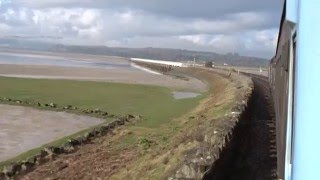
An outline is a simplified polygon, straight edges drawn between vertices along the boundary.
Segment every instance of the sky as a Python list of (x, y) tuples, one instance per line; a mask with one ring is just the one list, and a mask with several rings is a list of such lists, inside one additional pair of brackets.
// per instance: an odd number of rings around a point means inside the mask
[(234, 52), (243, 55), (271, 58), (275, 52), (281, 13), (283, 4), (283, 0), (0, 0), (0, 38), (6, 37), (23, 38), (67, 44), (86, 45), (102, 45), (116, 47), (152, 47), (184, 49), (222, 53)]

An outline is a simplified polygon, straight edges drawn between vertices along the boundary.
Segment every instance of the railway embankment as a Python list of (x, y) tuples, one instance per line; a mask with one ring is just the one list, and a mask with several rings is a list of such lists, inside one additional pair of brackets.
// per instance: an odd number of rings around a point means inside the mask
[[(212, 173), (213, 171), (215, 175), (215, 170), (220, 165), (220, 161), (226, 157), (229, 151), (233, 151), (235, 145), (236, 137), (240, 135), (238, 131), (245, 133), (245, 130), (240, 128), (242, 125), (250, 104), (254, 90), (254, 85), (250, 78), (233, 72), (220, 70), (212, 70), (216, 77), (214, 78), (220, 78), (228, 81), (228, 85), (222, 86), (218, 83), (214, 83), (215, 93), (211, 95), (214, 99), (215, 104), (212, 106), (207, 106), (207, 111), (213, 110), (219, 108), (220, 103), (230, 102), (226, 108), (223, 115), (210, 117), (210, 113), (206, 113), (206, 122), (199, 124), (197, 128), (199, 134), (201, 132), (202, 140), (193, 148), (188, 150), (182, 162), (172, 177), (174, 179), (198, 179), (210, 177), (209, 179), (213, 178)], [(216, 100), (221, 98), (225, 101)]]
[(94, 140), (90, 140), (72, 153), (59, 155), (52, 159), (48, 158), (47, 162), (38, 166), (29, 173), (20, 177), (28, 179), (61, 178), (76, 178), (80, 179), (91, 178), (130, 179), (201, 179), (204, 173), (210, 174), (211, 170), (216, 168), (225, 157), (229, 157), (228, 153), (230, 148), (235, 146), (234, 140), (237, 135), (238, 129), (241, 125), (242, 118), (249, 105), (250, 98), (253, 94), (254, 90), (254, 84), (249, 77), (237, 73), (214, 69), (200, 68), (176, 68), (166, 73), (175, 77), (184, 78), (187, 82), (189, 76), (204, 81), (208, 86), (208, 91), (203, 94), (205, 96), (197, 104), (195, 108), (179, 117), (167, 121), (157, 126), (142, 126), (141, 123), (146, 123), (149, 121), (143, 120), (120, 127), (104, 136), (100, 136)]
[(237, 123), (234, 127), (230, 136), (225, 144), (224, 148), (220, 151), (218, 160), (214, 161), (210, 168), (202, 179), (276, 179), (276, 156), (275, 133), (275, 123), (272, 117), (273, 111), (272, 104), (270, 98), (269, 84), (266, 78), (261, 76), (246, 74), (252, 77), (254, 85), (252, 94), (247, 101), (247, 105), (238, 118)]

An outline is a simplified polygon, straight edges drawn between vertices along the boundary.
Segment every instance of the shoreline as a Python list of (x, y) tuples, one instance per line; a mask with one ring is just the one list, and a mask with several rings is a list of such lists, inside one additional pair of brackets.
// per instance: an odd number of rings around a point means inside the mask
[(188, 77), (188, 80), (183, 80), (169, 76), (163, 75), (153, 74), (142, 71), (131, 70), (123, 69), (107, 69), (109, 70), (98, 68), (70, 67), (51, 66), (43, 65), (20, 65), (4, 64), (0, 64), (0, 76), (7, 77), (25, 78), (44, 79), (58, 79), (75, 80), (86, 81), (109, 82), (135, 84), (153, 85), (166, 87), (175, 90), (184, 90), (196, 92), (207, 92), (208, 88), (207, 84), (206, 84), (200, 80), (193, 77)]
[[(75, 114), (61, 111), (60, 112), (45, 110), (40, 110), (32, 107), (12, 105), (4, 104), (0, 104), (0, 114), (8, 114), (11, 116), (0, 117), (0, 124), (2, 131), (0, 134), (0, 162), (2, 162), (17, 156), (32, 149), (42, 146), (42, 145), (75, 133), (103, 123), (105, 122), (105, 120), (98, 118)], [(23, 131), (19, 131), (19, 129), (23, 129)], [(37, 124), (37, 126), (33, 125)]]

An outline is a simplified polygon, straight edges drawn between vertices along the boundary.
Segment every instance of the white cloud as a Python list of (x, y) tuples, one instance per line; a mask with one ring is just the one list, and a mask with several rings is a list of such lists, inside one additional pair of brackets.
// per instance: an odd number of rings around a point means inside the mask
[(10, 32), (11, 28), (9, 25), (5, 24), (0, 22), (0, 33), (6, 33)]
[(96, 38), (102, 29), (101, 24), (102, 21), (100, 15), (100, 11), (92, 9), (82, 9), (77, 8), (75, 9), (53, 8), (54, 9), (38, 10), (34, 10), (32, 18), (33, 22), (38, 30), (40, 30), (40, 33), (44, 35), (59, 36), (65, 37), (72, 36), (76, 38), (78, 35), (79, 37)]
[(0, 7), (7, 4), (11, 3), (11, 0), (0, 0)]
[(204, 49), (210, 51), (214, 50), (222, 53), (233, 52), (237, 52), (241, 54), (244, 54), (256, 56), (261, 56), (270, 58), (275, 51), (277, 38), (277, 30), (273, 29), (267, 29), (269, 30), (254, 31), (244, 32), (246, 33), (228, 34), (208, 35), (200, 34), (183, 36), (179, 36), (179, 39), (190, 42), (198, 49)]
[[(200, 0), (199, 7), (195, 8), (194, 1), (188, 0), (179, 0), (172, 2), (167, 0), (150, 1), (134, 0), (125, 2), (117, 0), (96, 1), (90, 0), (18, 0), (11, 3), (10, 7), (0, 9), (0, 22), (5, 25), (0, 25), (0, 32), (10, 29), (11, 35), (42, 36), (48, 36), (63, 37), (62, 43), (90, 44), (116, 46), (144, 47), (148, 46), (180, 48), (221, 52), (235, 51), (244, 54), (256, 54), (260, 53), (264, 56), (273, 53), (272, 49), (275, 45), (275, 39), (277, 31), (272, 30), (278, 27), (278, 22), (274, 24), (274, 11), (270, 10), (271, 4), (277, 4), (274, 2), (270, 3), (266, 1), (264, 6), (252, 0), (241, 0), (237, 1), (229, 0), (225, 0), (222, 2), (215, 0)], [(263, 9), (267, 6), (267, 10)], [(212, 4), (217, 4), (209, 7)]]

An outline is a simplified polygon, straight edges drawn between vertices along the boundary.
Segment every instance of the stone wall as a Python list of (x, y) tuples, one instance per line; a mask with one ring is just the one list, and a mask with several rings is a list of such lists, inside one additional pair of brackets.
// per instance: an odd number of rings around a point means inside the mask
[(238, 131), (240, 122), (243, 116), (245, 115), (249, 100), (252, 95), (253, 89), (253, 83), (251, 79), (247, 82), (248, 84), (245, 89), (241, 89), (241, 83), (237, 83), (242, 75), (221, 70), (214, 70), (224, 78), (229, 78), (237, 86), (236, 89), (243, 91), (237, 98), (236, 96), (236, 101), (233, 106), (231, 112), (218, 120), (213, 129), (208, 130), (210, 131), (205, 131), (204, 138), (198, 147), (188, 151), (183, 161), (173, 176), (168, 179), (206, 179), (206, 176), (213, 167), (226, 150), (231, 148), (229, 147), (233, 145), (233, 137), (236, 131)]
[(140, 116), (136, 116), (128, 114), (124, 116), (119, 116), (111, 115), (104, 111), (97, 109), (93, 110), (87, 109), (81, 109), (71, 105), (63, 106), (59, 106), (54, 103), (50, 103), (30, 102), (19, 100), (15, 100), (10, 98), (4, 97), (6, 98), (0, 98), (0, 102), (12, 105), (16, 105), (35, 106), (41, 107), (45, 109), (50, 109), (58, 111), (64, 111), (68, 112), (79, 113), (101, 118), (115, 118), (115, 120), (110, 123), (105, 123), (99, 126), (94, 128), (90, 131), (73, 139), (69, 139), (66, 143), (61, 146), (57, 147), (53, 146), (49, 146), (42, 149), (39, 153), (24, 160), (18, 162), (14, 162), (9, 165), (5, 166), (1, 172), (0, 170), (0, 180), (5, 179), (11, 179), (18, 175), (24, 174), (33, 170), (38, 166), (52, 159), (60, 154), (66, 153), (71, 153), (75, 151), (76, 147), (80, 146), (89, 142), (95, 138), (105, 135), (114, 130), (116, 127), (124, 125), (129, 122), (137, 120), (141, 118)]
[(33, 101), (19, 100), (7, 97), (3, 97), (5, 98), (0, 98), (0, 103), (4, 104), (15, 105), (33, 107), (39, 109), (44, 109), (54, 111), (61, 111), (79, 114), (95, 117), (105, 119), (109, 118), (113, 118), (118, 117), (105, 111), (98, 109), (82, 109), (78, 107), (71, 105), (60, 105), (52, 102), (46, 103), (39, 102)]

